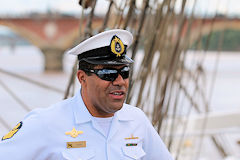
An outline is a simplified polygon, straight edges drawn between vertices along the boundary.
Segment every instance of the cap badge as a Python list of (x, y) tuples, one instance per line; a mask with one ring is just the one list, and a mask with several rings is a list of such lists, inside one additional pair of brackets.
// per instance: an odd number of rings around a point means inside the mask
[(114, 35), (111, 41), (111, 45), (110, 43), (111, 48), (111, 52), (117, 55), (116, 56), (116, 57), (120, 57), (123, 52), (124, 54), (125, 47), (123, 43), (120, 38), (115, 35)]

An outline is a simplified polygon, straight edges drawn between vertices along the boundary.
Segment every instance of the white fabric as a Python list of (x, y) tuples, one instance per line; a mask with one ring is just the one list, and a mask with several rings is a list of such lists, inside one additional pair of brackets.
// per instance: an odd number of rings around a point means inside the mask
[(113, 117), (104, 118), (94, 117), (94, 119), (99, 125), (103, 131), (105, 136), (107, 137), (107, 135), (108, 135), (111, 124)]
[[(45, 109), (38, 109), (33, 111), (26, 116), (23, 121), (22, 128), (11, 138), (0, 142), (0, 160), (75, 160), (79, 159), (86, 160), (131, 160), (135, 159), (142, 160), (172, 160), (172, 158), (161, 139), (143, 112), (138, 108), (125, 104), (123, 105), (122, 109), (115, 113), (113, 117), (112, 122), (108, 136), (105, 136), (100, 127), (88, 111), (83, 101), (79, 90), (79, 92), (72, 98), (68, 99), (56, 104), (49, 108)], [(76, 148), (67, 148), (66, 142), (83, 142), (86, 141), (86, 147)], [(64, 133), (70, 131), (74, 128), (78, 131), (82, 131), (83, 133), (74, 138)], [(138, 137), (138, 139), (125, 139), (132, 136)], [(126, 146), (130, 143), (138, 144), (135, 146)]]
[(110, 30), (103, 32), (102, 32), (94, 36), (89, 38), (73, 48), (67, 52), (69, 54), (78, 55), (84, 52), (94, 49), (102, 47), (109, 46), (113, 36), (115, 35), (119, 37), (123, 43), (123, 44), (128, 46), (128, 47), (132, 44), (133, 38), (132, 34), (129, 32), (125, 30), (117, 29), (112, 29), (114, 30)]

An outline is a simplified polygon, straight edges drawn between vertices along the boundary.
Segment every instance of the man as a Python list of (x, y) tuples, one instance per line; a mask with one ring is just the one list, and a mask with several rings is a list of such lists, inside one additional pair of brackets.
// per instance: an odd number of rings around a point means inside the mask
[(129, 84), (129, 77), (130, 65), (134, 62), (126, 56), (126, 50), (132, 43), (132, 35), (128, 31), (116, 29), (101, 33), (88, 39), (69, 51), (70, 54), (77, 55), (79, 60), (79, 68), (77, 76), (81, 85), (81, 90), (72, 98), (65, 100), (46, 109), (37, 109), (28, 114), (23, 121), (18, 124), (15, 128), (2, 138), (0, 145), (0, 159), (13, 160), (60, 160), (64, 159), (73, 160), (129, 160), (133, 159), (150, 160), (172, 160), (171, 156), (157, 133), (142, 111), (136, 107), (131, 106), (124, 103)]

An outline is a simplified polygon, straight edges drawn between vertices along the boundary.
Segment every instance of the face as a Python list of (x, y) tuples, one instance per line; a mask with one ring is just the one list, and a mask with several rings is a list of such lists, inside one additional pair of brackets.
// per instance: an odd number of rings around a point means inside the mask
[[(78, 72), (78, 78), (81, 84), (82, 88), (82, 94), (83, 100), (87, 108), (92, 115), (96, 117), (109, 117), (113, 116), (115, 112), (121, 109), (125, 100), (129, 85), (129, 78), (125, 79), (124, 80), (120, 74), (118, 76), (113, 82), (100, 79), (97, 75), (92, 73), (89, 77), (84, 71), (80, 70)], [(127, 65), (115, 66), (107, 66), (99, 65), (94, 68), (94, 69), (98, 69), (109, 68), (119, 69)]]

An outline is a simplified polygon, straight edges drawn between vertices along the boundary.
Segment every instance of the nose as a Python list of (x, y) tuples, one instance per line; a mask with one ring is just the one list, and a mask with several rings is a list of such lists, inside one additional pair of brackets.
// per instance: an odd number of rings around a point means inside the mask
[(126, 82), (125, 81), (119, 73), (118, 76), (113, 82), (113, 85), (119, 86), (123, 86)]

